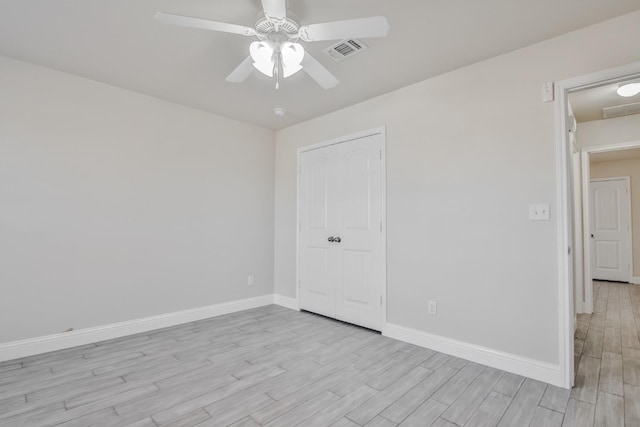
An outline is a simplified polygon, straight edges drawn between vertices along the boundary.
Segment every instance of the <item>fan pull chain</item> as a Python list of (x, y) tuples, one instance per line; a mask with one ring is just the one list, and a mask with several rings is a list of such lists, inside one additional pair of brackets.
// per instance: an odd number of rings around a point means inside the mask
[(274, 65), (274, 75), (276, 78), (276, 82), (275, 89), (279, 91), (280, 85), (280, 78), (282, 67), (282, 56), (279, 46), (274, 53), (275, 58)]

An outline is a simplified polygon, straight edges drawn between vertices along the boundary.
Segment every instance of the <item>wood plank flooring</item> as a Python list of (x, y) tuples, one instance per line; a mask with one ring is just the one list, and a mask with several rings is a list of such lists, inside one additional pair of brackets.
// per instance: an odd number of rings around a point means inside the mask
[[(0, 363), (0, 426), (237, 426), (365, 426), (369, 427), (414, 426), (543, 426), (640, 425), (640, 346), (636, 346), (639, 294), (609, 285), (598, 285), (597, 299), (600, 310), (590, 320), (582, 315), (575, 344), (580, 347), (578, 372), (581, 382), (573, 392), (381, 336), (377, 333), (307, 313), (270, 306), (101, 343)], [(612, 312), (619, 306), (619, 316)]]
[(590, 315), (578, 315), (577, 329), (575, 335), (575, 353), (576, 385), (571, 392), (569, 404), (572, 416), (576, 416), (576, 423), (570, 425), (607, 426), (640, 426), (640, 345), (639, 337), (640, 323), (640, 286), (594, 281), (594, 313)]

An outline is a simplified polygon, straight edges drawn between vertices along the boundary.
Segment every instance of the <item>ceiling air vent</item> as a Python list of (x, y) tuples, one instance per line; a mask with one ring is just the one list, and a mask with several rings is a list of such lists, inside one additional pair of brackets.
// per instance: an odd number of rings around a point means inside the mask
[(607, 107), (602, 109), (602, 114), (604, 119), (619, 117), (640, 113), (640, 102), (635, 103), (617, 106), (611, 107)]
[(322, 51), (336, 61), (339, 62), (367, 48), (362, 42), (356, 39), (351, 39), (347, 40), (343, 40), (332, 46)]

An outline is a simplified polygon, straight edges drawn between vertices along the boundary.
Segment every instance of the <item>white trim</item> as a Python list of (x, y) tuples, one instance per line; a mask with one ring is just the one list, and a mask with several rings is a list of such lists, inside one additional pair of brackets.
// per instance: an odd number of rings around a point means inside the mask
[(583, 150), (582, 155), (582, 206), (583, 228), (583, 275), (585, 283), (584, 308), (583, 313), (593, 314), (594, 301), (593, 298), (593, 279), (591, 270), (590, 219), (590, 161), (589, 154)]
[[(0, 362), (54, 351), (150, 331), (228, 314), (272, 304), (276, 304), (290, 309), (299, 310), (296, 299), (276, 294), (271, 294), (263, 296), (155, 316), (69, 332), (0, 344)], [(385, 323), (382, 333), (386, 336), (405, 342), (424, 347), (506, 371), (556, 385), (562, 386), (562, 378), (559, 366), (448, 338), (397, 325)]]
[(635, 285), (640, 285), (640, 276), (636, 277), (634, 277), (633, 276), (632, 281), (631, 283)]
[(573, 198), (569, 185), (571, 177), (571, 170), (568, 166), (567, 152), (570, 141), (568, 129), (568, 112), (567, 89), (563, 83), (555, 84), (555, 96), (556, 134), (556, 187), (558, 214), (557, 227), (558, 255), (558, 309), (559, 313), (558, 322), (558, 344), (560, 376), (558, 385), (570, 389), (574, 383), (573, 338), (573, 319), (575, 311), (573, 305), (574, 284), (572, 278), (572, 257), (568, 253), (568, 249), (572, 244), (571, 226), (570, 226)]
[(616, 177), (596, 178), (592, 178), (591, 177), (590, 182), (596, 182), (617, 181), (625, 181), (626, 184), (628, 184), (627, 188), (629, 188), (630, 182), (630, 177), (628, 176), (619, 176), (621, 177)]
[[(577, 327), (577, 313), (586, 313), (585, 309), (586, 305), (585, 302), (586, 284), (584, 276), (584, 255), (583, 251), (584, 245), (584, 229), (582, 213), (582, 181), (582, 154), (579, 148), (576, 149), (576, 140), (571, 133), (572, 146), (574, 150), (572, 154), (572, 168), (573, 210), (573, 241), (574, 285), (574, 334)], [(576, 199), (580, 199), (577, 205)], [(579, 272), (577, 268), (581, 268)]]
[(563, 383), (560, 366), (484, 347), (393, 324), (387, 324), (383, 331), (383, 335), (416, 345), (485, 365), (562, 387)]
[(299, 154), (301, 153), (318, 149), (333, 145), (339, 144), (380, 134), (384, 137), (386, 142), (386, 129), (385, 125), (380, 127), (371, 129), (351, 134), (312, 144), (302, 147), (298, 148), (298, 160), (300, 159)]
[(261, 296), (247, 299), (232, 301), (214, 305), (165, 314), (100, 326), (73, 331), (0, 344), (0, 362), (98, 342), (173, 326), (268, 305), (273, 304), (274, 300), (273, 294)]
[(382, 204), (381, 217), (382, 224), (381, 243), (382, 272), (381, 273), (383, 282), (381, 286), (382, 303), (381, 318), (381, 328), (385, 327), (387, 319), (387, 229), (386, 168), (386, 126), (375, 128), (321, 142), (298, 148), (297, 152), (296, 179), (297, 186), (296, 191), (296, 272), (295, 284), (297, 309), (299, 309), (299, 289), (300, 285), (299, 266), (300, 238), (300, 223), (301, 219), (300, 212), (300, 198), (301, 185), (300, 181), (301, 163), (301, 154), (305, 152), (376, 135), (382, 135), (382, 141), (381, 200)]
[(573, 366), (574, 360), (573, 319), (574, 315), (573, 304), (573, 297), (572, 264), (567, 252), (572, 240), (570, 218), (572, 200), (571, 191), (568, 187), (571, 170), (567, 162), (567, 151), (569, 147), (568, 116), (568, 92), (620, 81), (627, 78), (635, 78), (640, 76), (640, 61), (628, 65), (556, 82), (555, 87), (556, 147), (556, 190), (559, 215), (557, 225), (557, 234), (558, 248), (557, 252), (558, 270), (558, 352), (560, 372), (560, 386), (570, 388), (574, 382), (574, 371)]
[(298, 311), (300, 311), (298, 300), (295, 298), (287, 297), (282, 295), (274, 294), (274, 304), (287, 308)]

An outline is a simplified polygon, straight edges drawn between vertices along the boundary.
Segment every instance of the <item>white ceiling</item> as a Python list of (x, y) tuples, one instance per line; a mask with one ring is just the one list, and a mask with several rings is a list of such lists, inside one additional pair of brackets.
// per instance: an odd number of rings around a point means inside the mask
[[(356, 103), (442, 73), (598, 22), (640, 9), (639, 0), (477, 0), (288, 0), (288, 8), (301, 25), (312, 23), (379, 15), (387, 16), (391, 27), (386, 39), (364, 39), (369, 49), (338, 64), (322, 54), (321, 50), (335, 42), (306, 43), (304, 47), (342, 81), (336, 88), (326, 91), (320, 88), (305, 73), (298, 73), (284, 81), (281, 90), (275, 91), (273, 81), (255, 71), (244, 84), (229, 84), (224, 79), (247, 55), (251, 38), (160, 24), (153, 17), (158, 10), (252, 26), (261, 13), (260, 0), (0, 0), (0, 54), (42, 65), (238, 120), (275, 129), (279, 129)], [(273, 115), (273, 107), (284, 107), (288, 112), (284, 118)]]
[[(602, 109), (608, 107), (618, 106), (640, 102), (640, 94), (630, 97), (621, 97), (616, 93), (619, 83), (615, 83), (593, 88), (577, 91), (569, 95), (569, 101), (575, 117), (578, 123), (597, 120), (603, 120)], [(630, 81), (638, 81), (636, 78)]]

